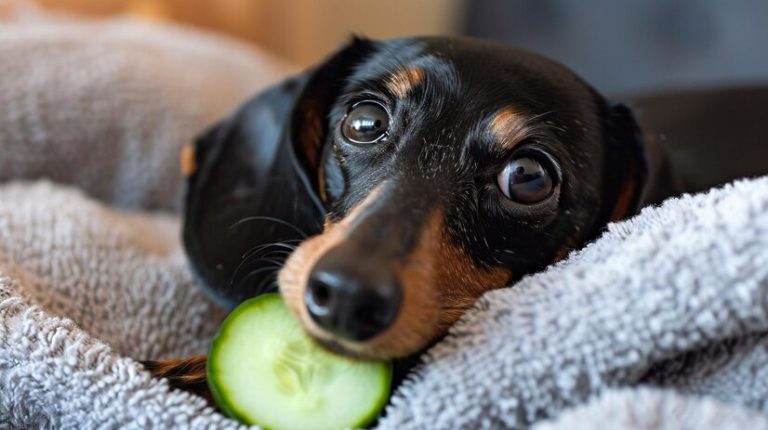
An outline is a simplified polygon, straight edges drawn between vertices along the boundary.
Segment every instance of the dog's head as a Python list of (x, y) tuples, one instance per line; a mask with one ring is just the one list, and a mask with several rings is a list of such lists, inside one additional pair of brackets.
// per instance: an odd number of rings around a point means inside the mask
[(273, 275), (279, 270), (279, 291), (308, 332), (327, 347), (349, 355), (371, 358), (402, 357), (420, 350), (441, 335), (484, 292), (502, 287), (565, 256), (567, 252), (591, 239), (611, 220), (620, 219), (634, 210), (644, 181), (645, 161), (637, 127), (626, 107), (610, 104), (565, 67), (533, 54), (504, 46), (474, 40), (441, 38), (414, 38), (380, 42), (356, 39), (318, 67), (255, 98), (200, 139), (190, 160), (198, 166), (190, 177), (184, 240), (194, 266), (206, 285), (231, 304), (275, 287)]

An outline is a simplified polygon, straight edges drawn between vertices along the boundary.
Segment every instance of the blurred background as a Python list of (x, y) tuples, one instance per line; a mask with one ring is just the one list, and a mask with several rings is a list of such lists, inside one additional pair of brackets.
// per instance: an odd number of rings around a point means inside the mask
[(616, 95), (723, 84), (733, 85), (768, 81), (768, 0), (651, 0), (637, 1), (593, 0), (200, 0), (39, 0), (25, 2), (49, 9), (98, 17), (128, 15), (148, 20), (175, 22), (220, 32), (258, 45), (300, 67), (306, 67), (320, 60), (353, 33), (382, 38), (419, 34), (461, 34), (497, 40), (543, 53), (569, 66), (602, 91)]

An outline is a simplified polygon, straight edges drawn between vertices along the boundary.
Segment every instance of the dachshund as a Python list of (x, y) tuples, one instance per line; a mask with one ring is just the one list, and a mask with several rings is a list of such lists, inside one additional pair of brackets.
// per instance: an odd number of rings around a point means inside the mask
[[(184, 150), (183, 163), (188, 179), (183, 234), (185, 249), (200, 285), (221, 305), (231, 308), (246, 299), (278, 289), (304, 329), (322, 346), (339, 354), (364, 359), (401, 359), (405, 370), (487, 291), (502, 288), (561, 259), (599, 235), (607, 223), (633, 215), (640, 206), (682, 192), (699, 190), (751, 172), (733, 171), (714, 179), (676, 178), (657, 136), (643, 132), (627, 106), (611, 103), (577, 75), (560, 64), (530, 52), (485, 41), (464, 38), (424, 37), (377, 41), (356, 37), (316, 68), (289, 79), (251, 99)], [(144, 362), (149, 370), (179, 387), (208, 397), (204, 355), (185, 359)], [(768, 172), (765, 156), (754, 171)], [(689, 166), (696, 166), (696, 159), (677, 157)]]

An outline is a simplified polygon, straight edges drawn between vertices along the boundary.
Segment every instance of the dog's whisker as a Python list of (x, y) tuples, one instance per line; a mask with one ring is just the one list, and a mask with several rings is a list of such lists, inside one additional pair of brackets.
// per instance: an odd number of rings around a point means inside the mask
[(285, 251), (274, 251), (269, 253), (262, 255), (258, 261), (264, 261), (279, 262), (283, 263), (290, 255), (292, 253)]
[(289, 253), (294, 251), (297, 247), (297, 245), (290, 245), (280, 242), (273, 243), (267, 244), (257, 246), (247, 251), (242, 257), (242, 259), (246, 259), (256, 255), (257, 254), (262, 251), (268, 249), (272, 247), (279, 248), (286, 248)]
[(228, 229), (232, 230), (236, 228), (245, 223), (255, 221), (268, 221), (276, 223), (282, 225), (291, 229), (295, 232), (301, 235), (302, 239), (308, 237), (308, 234), (301, 229), (295, 225), (289, 222), (275, 217), (267, 216), (249, 216), (239, 220), (231, 225)]
[(252, 271), (247, 273), (239, 282), (244, 282), (253, 277), (262, 273), (269, 272), (271, 271), (276, 273), (280, 268), (281, 267), (271, 266), (266, 266), (268, 267), (263, 267)]
[(282, 266), (281, 262), (270, 260), (260, 260), (256, 262), (260, 262), (263, 261), (270, 264), (251, 271), (246, 274), (240, 279), (234, 274), (230, 281), (230, 285), (232, 286), (239, 282), (241, 282), (245, 279), (250, 276), (255, 272), (260, 273), (264, 273), (259, 271), (263, 269), (281, 270)]
[[(260, 283), (258, 287), (258, 291), (264, 291), (268, 289), (279, 289), (279, 285), (277, 279), (277, 270), (275, 272), (265, 277)], [(268, 285), (269, 282), (271, 282), (271, 285)]]
[(295, 245), (287, 245), (283, 243), (276, 243), (271, 246), (274, 248), (278, 248), (271, 251), (269, 252), (283, 252), (290, 253), (294, 251), (298, 247)]
[(252, 264), (257, 265), (255, 264), (264, 263), (273, 266), (280, 268), (284, 267), (286, 258), (271, 258), (263, 257), (252, 261)]
[(274, 246), (274, 244), (266, 244), (264, 245), (260, 245), (250, 249), (245, 253), (241, 256), (241, 264), (246, 261), (250, 258), (258, 256), (259, 253), (264, 250), (269, 248), (270, 247)]
[[(264, 261), (279, 265), (281, 268), (288, 255), (295, 250), (296, 246), (286, 244), (283, 242), (277, 242), (273, 243), (261, 245), (253, 248), (244, 254), (241, 261), (235, 269), (230, 280), (230, 285), (233, 285), (239, 273), (246, 264), (253, 264)], [(252, 258), (257, 257), (260, 252), (271, 247), (286, 248), (288, 249), (286, 250), (279, 249), (263, 255), (261, 259), (252, 260)], [(278, 259), (266, 259), (264, 258), (272, 254), (280, 258)]]
[(230, 285), (233, 285), (234, 282), (237, 277), (237, 276), (240, 271), (245, 265), (245, 264), (250, 262), (250, 257), (252, 256), (247, 255), (243, 257), (243, 258), (233, 272), (232, 276), (230, 280)]

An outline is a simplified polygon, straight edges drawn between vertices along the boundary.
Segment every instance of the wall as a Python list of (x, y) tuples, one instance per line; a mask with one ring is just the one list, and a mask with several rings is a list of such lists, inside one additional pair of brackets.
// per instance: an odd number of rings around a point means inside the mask
[(129, 14), (155, 20), (181, 22), (226, 33), (261, 45), (300, 66), (305, 66), (315, 63), (337, 47), (352, 33), (360, 33), (370, 37), (385, 38), (417, 34), (455, 34), (463, 25), (465, 0), (233, 0), (39, 0), (35, 2), (11, 0), (12, 3), (35, 3), (50, 9), (76, 12), (94, 16), (106, 16), (118, 14)]

